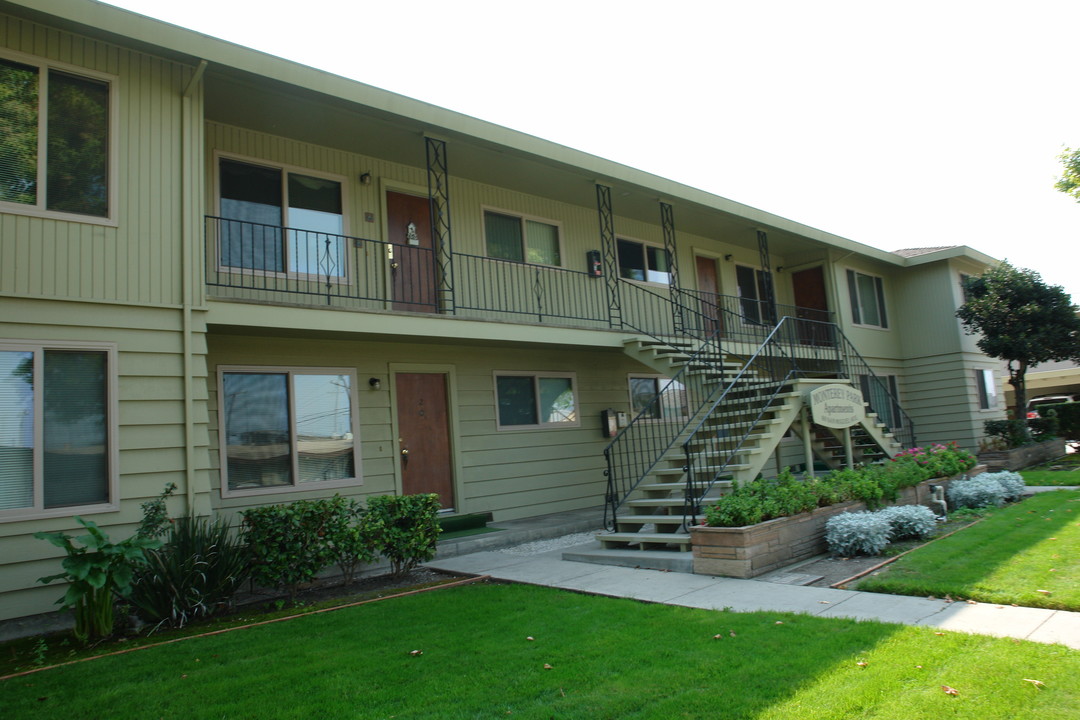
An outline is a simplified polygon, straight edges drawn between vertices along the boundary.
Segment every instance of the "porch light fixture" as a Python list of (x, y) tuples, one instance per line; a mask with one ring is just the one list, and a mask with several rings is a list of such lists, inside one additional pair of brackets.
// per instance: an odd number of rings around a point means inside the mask
[(360, 184), (366, 186), (372, 184), (372, 176), (370, 172), (364, 172), (359, 176), (359, 180)]
[(727, 254), (725, 255), (724, 256), (724, 260), (728, 262), (731, 262), (733, 258), (733, 254)]
[(372, 377), (368, 379), (368, 383), (372, 390), (379, 390), (381, 387), (381, 380), (376, 377)]

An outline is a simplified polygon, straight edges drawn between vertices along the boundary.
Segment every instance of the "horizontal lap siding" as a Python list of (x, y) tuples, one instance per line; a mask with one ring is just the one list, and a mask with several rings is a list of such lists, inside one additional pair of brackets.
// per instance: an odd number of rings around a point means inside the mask
[[(289, 367), (353, 367), (357, 373), (363, 484), (359, 486), (221, 499), (218, 472), (213, 473), (212, 501), (228, 516), (245, 507), (337, 493), (356, 497), (397, 492), (397, 443), (392, 431), (391, 367), (402, 366), (409, 372), (438, 372), (452, 369), (451, 413), (458, 469), (457, 509), (462, 512), (493, 512), (497, 519), (508, 519), (601, 505), (605, 488), (603, 450), (607, 440), (601, 436), (599, 416), (603, 409), (629, 410), (627, 374), (649, 371), (617, 351), (590, 351), (439, 345), (433, 354), (432, 347), (420, 344), (240, 337), (210, 335), (211, 461), (218, 468), (217, 366), (222, 365), (259, 365)], [(580, 427), (497, 431), (493, 371), (566, 372), (576, 374)], [(369, 377), (381, 378), (383, 388), (373, 392), (366, 383)]]
[(948, 355), (918, 358), (906, 362), (907, 391), (905, 408), (914, 418), (919, 443), (956, 441), (969, 449), (977, 449), (979, 440), (985, 435), (982, 425), (986, 420), (1003, 418), (1002, 410), (980, 411), (974, 373), (975, 368), (994, 367), (985, 357), (953, 353)]
[[(117, 344), (118, 439), (120, 511), (85, 515), (118, 539), (129, 535), (142, 517), (140, 504), (158, 495), (167, 483), (174, 482), (180, 488), (169, 506), (174, 515), (186, 515), (182, 344), (180, 312), (174, 310), (8, 298), (0, 300), (0, 338), (47, 342), (104, 342)], [(56, 548), (31, 536), (36, 530), (77, 532), (80, 528), (69, 518), (0, 522), (0, 619), (48, 611), (61, 589), (36, 586), (36, 578), (58, 572), (60, 555)], [(206, 488), (207, 442), (205, 401), (194, 402), (197, 481)], [(193, 347), (196, 399), (205, 396), (205, 342), (201, 335), (201, 315), (197, 315)], [(205, 488), (196, 490), (205, 497)]]

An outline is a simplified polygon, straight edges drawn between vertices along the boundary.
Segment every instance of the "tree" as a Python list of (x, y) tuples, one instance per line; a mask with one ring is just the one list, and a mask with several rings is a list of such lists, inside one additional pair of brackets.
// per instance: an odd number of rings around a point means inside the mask
[(1007, 361), (1009, 380), (1015, 391), (1013, 418), (1026, 419), (1026, 404), (1025, 375), (1029, 368), (1042, 362), (1071, 360), (1080, 361), (1080, 319), (1077, 315), (1078, 309), (1061, 286), (1048, 286), (1036, 271), (1017, 268), (1006, 261), (965, 282), (966, 303), (955, 313), (969, 334), (982, 333), (977, 345), (987, 355)]
[(1063, 175), (1055, 184), (1055, 189), (1070, 195), (1080, 202), (1080, 148), (1074, 149), (1066, 148), (1059, 157), (1064, 167)]

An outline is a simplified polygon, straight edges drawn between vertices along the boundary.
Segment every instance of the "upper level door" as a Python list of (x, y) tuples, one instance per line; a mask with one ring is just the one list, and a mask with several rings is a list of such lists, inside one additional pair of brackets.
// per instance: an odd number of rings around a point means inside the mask
[(722, 309), (720, 305), (718, 276), (716, 258), (695, 255), (695, 265), (697, 280), (697, 288), (702, 294), (700, 300), (700, 311), (705, 320), (706, 325), (705, 329), (708, 334), (718, 331), (722, 331), (723, 325)]
[(802, 344), (823, 345), (831, 344), (833, 334), (831, 325), (826, 324), (829, 320), (828, 302), (823, 268), (819, 266), (791, 273), (796, 313), (799, 320), (799, 337)]
[(437, 312), (437, 287), (435, 253), (432, 231), (430, 202), (428, 198), (388, 190), (386, 194), (388, 225), (388, 251), (390, 258), (393, 309), (420, 312)]

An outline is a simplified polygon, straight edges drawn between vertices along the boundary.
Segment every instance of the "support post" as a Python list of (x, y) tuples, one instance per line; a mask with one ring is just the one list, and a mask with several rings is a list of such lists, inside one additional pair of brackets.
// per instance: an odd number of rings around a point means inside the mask
[(846, 458), (846, 464), (849, 469), (854, 469), (855, 464), (854, 461), (852, 437), (851, 427), (844, 428), (844, 442)]
[(667, 257), (669, 277), (669, 295), (671, 302), (674, 331), (677, 336), (683, 336), (686, 331), (681, 289), (678, 274), (676, 247), (676, 238), (673, 213), (673, 207), (668, 203), (661, 201), (660, 206), (665, 252)]
[(801, 423), (806, 471), (812, 473), (814, 465), (811, 430), (811, 424), (809, 416), (809, 409), (804, 406), (801, 411)]
[(449, 314), (454, 314), (455, 310), (452, 243), (446, 142), (440, 139), (425, 136), (427, 164), (428, 196), (431, 210), (432, 236), (434, 244), (433, 253), (437, 271), (437, 303), (440, 311)]
[(776, 304), (767, 234), (764, 230), (758, 230), (757, 234), (759, 254), (759, 259), (763, 274), (762, 278), (764, 294), (763, 300), (765, 308), (769, 314), (769, 321), (774, 324), (778, 322), (776, 315)]
[(619, 279), (619, 272), (610, 187), (600, 184), (596, 184), (597, 201), (601, 248), (604, 269), (605, 285), (607, 292), (609, 320), (609, 327), (616, 328), (621, 328), (623, 323)]

